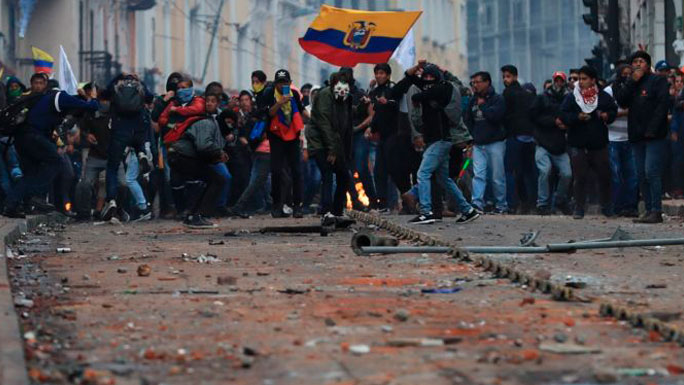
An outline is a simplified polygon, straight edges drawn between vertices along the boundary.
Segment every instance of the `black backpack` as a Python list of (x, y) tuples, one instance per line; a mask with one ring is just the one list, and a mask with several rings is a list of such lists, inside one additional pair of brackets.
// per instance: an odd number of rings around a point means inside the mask
[(0, 136), (13, 136), (25, 126), (28, 122), (28, 116), (29, 112), (45, 94), (29, 94), (21, 98), (0, 111)]
[(117, 82), (114, 88), (114, 94), (112, 102), (116, 112), (126, 115), (133, 115), (141, 112), (144, 106), (144, 90), (140, 81), (133, 78), (126, 78)]

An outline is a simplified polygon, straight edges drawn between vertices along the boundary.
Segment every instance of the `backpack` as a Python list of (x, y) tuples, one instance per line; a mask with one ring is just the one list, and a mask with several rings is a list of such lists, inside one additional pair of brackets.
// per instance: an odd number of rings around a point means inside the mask
[(115, 107), (117, 112), (126, 115), (130, 115), (140, 113), (144, 106), (144, 90), (140, 81), (133, 78), (126, 78), (118, 81), (114, 88), (114, 94), (112, 102)]
[(13, 136), (27, 124), (29, 112), (45, 94), (30, 94), (21, 98), (0, 111), (0, 136)]

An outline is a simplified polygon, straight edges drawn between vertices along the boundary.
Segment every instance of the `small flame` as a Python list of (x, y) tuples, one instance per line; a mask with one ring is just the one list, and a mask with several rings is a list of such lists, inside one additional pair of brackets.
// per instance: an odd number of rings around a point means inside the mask
[(370, 199), (367, 195), (364, 188), (363, 184), (359, 179), (359, 173), (355, 171), (354, 175), (354, 179), (358, 181), (355, 184), (355, 189), (357, 192), (357, 197), (358, 201), (362, 203), (364, 207), (368, 207), (370, 204)]
[(347, 210), (352, 210), (353, 206), (353, 205), (350, 193), (348, 191), (346, 194), (346, 206)]
[(71, 202), (67, 202), (65, 205), (65, 210), (66, 212), (70, 212), (72, 208), (72, 204)]

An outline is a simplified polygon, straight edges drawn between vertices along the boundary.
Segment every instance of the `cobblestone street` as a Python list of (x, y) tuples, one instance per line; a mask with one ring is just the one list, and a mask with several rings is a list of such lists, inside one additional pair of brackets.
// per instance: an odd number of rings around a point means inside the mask
[[(355, 255), (349, 247), (352, 231), (340, 231), (323, 238), (317, 234), (260, 234), (261, 226), (317, 225), (317, 219), (281, 220), (259, 217), (247, 220), (224, 220), (215, 231), (189, 231), (170, 221), (122, 226), (90, 223), (40, 227), (14, 245), (8, 262), (25, 344), (30, 377), (35, 383), (134, 384), (559, 384), (571, 383), (678, 384), (682, 380), (684, 353), (678, 343), (665, 341), (660, 334), (599, 314), (599, 300), (611, 300), (645, 312), (653, 312), (674, 327), (681, 327), (681, 247), (586, 251), (569, 254), (507, 255), (496, 257), (536, 276), (558, 282), (577, 278), (586, 283), (578, 290), (583, 301), (554, 301), (551, 296), (496, 277), (475, 264), (436, 254)], [(467, 245), (516, 245), (523, 232), (542, 229), (537, 244), (609, 237), (618, 225), (635, 238), (678, 236), (683, 223), (676, 218), (657, 228), (629, 224), (624, 220), (589, 218), (579, 223), (556, 217), (487, 216), (471, 225), (457, 226), (451, 221), (416, 229)], [(407, 217), (388, 217), (392, 222), (404, 224)], [(428, 293), (435, 288), (448, 289), (442, 294)], [(69, 248), (71, 252), (57, 253), (57, 248)]]

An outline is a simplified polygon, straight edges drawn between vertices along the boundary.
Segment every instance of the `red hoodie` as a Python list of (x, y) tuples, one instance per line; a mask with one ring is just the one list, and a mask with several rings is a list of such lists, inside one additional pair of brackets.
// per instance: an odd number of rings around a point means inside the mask
[(205, 117), (205, 101), (203, 97), (195, 96), (187, 106), (178, 106), (178, 102), (175, 100), (168, 104), (160, 116), (158, 120), (160, 127), (168, 126), (171, 114), (171, 107), (176, 107), (174, 114), (181, 117), (182, 121), (176, 122), (166, 134), (164, 134), (163, 140), (166, 145), (174, 142), (181, 138), (187, 128), (193, 123)]

